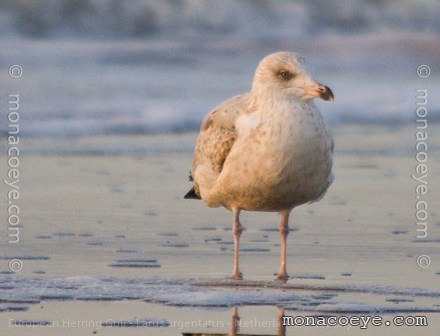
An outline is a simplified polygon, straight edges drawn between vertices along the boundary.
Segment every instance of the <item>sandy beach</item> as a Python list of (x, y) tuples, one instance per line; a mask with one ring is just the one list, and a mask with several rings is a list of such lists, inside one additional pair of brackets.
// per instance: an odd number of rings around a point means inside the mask
[[(187, 180), (195, 132), (175, 135), (97, 137), (83, 138), (64, 146), (66, 153), (46, 155), (26, 154), (26, 148), (56, 147), (57, 143), (42, 139), (24, 139), (20, 165), (20, 241), (16, 244), (2, 243), (0, 303), (0, 324), (5, 335), (26, 335), (32, 327), (32, 335), (81, 335), (95, 333), (105, 335), (178, 335), (183, 332), (228, 332), (232, 306), (238, 305), (241, 321), (271, 321), (277, 317), (277, 307), (285, 307), (285, 315), (320, 315), (322, 307), (341, 315), (352, 315), (364, 311), (366, 315), (379, 315), (390, 320), (396, 315), (426, 315), (430, 324), (426, 327), (371, 327), (367, 329), (338, 327), (337, 334), (357, 334), (376, 335), (379, 328), (386, 328), (387, 335), (413, 335), (423, 328), (423, 335), (435, 335), (440, 325), (439, 281), (440, 277), (440, 220), (435, 208), (440, 198), (438, 173), (440, 166), (438, 145), (433, 145), (429, 152), (429, 191), (425, 199), (428, 205), (428, 237), (417, 239), (415, 210), (417, 182), (410, 177), (416, 168), (414, 126), (393, 127), (348, 125), (332, 126), (336, 143), (335, 162), (335, 182), (322, 201), (295, 209), (292, 215), (293, 231), (288, 239), (288, 270), (291, 276), (286, 288), (267, 288), (277, 267), (279, 248), (278, 215), (265, 213), (244, 213), (241, 263), (246, 289), (222, 282), (230, 273), (232, 265), (231, 215), (225, 209), (207, 209), (203, 203), (182, 198), (190, 185)], [(130, 320), (154, 317), (167, 322), (165, 327), (102, 327), (105, 320)], [(261, 326), (250, 323), (242, 325), (241, 332), (249, 334), (277, 334), (276, 325)], [(104, 154), (108, 143), (117, 143), (128, 148), (139, 148), (138, 154), (122, 155)], [(304, 295), (315, 300), (313, 304), (298, 306), (292, 298), (277, 298), (281, 295)], [(11, 259), (21, 259), (23, 267), (18, 273), (8, 274), (8, 264)], [(27, 327), (9, 324), (13, 321), (46, 321), (48, 325)], [(318, 335), (329, 330), (315, 327), (301, 327), (301, 335)], [(139, 286), (122, 299), (118, 295), (126, 283), (133, 282)], [(110, 284), (105, 295), (93, 288), (95, 279)], [(205, 321), (200, 326), (187, 328), (176, 321)], [(429, 255), (430, 265), (421, 267), (416, 263), (420, 255)], [(27, 288), (38, 282), (40, 299), (32, 301), (34, 293)], [(90, 155), (74, 155), (75, 148), (90, 147)], [(430, 133), (432, 144), (438, 144), (440, 140), (433, 127)], [(55, 293), (50, 281), (68, 284)], [(157, 143), (168, 143), (167, 150), (155, 151)], [(287, 335), (297, 334), (297, 327), (287, 327)], [(210, 282), (207, 287), (194, 285), (198, 281)], [(150, 292), (148, 288), (154, 285), (161, 290)], [(154, 279), (151, 285), (138, 279)], [(329, 295), (325, 299), (316, 299), (316, 295)], [(10, 295), (15, 290), (23, 295)], [(5, 226), (3, 236), (7, 237), (8, 232)]]

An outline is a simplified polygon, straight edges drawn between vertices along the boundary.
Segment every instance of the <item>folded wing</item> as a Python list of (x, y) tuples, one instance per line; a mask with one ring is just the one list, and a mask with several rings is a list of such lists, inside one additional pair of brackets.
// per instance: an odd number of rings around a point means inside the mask
[(196, 142), (190, 177), (194, 184), (193, 188), (185, 196), (185, 198), (196, 198), (200, 199), (200, 192), (199, 183), (202, 182), (194, 178), (197, 167), (202, 166), (212, 171), (213, 175), (210, 180), (214, 182), (215, 177), (219, 175), (222, 170), (223, 165), (233, 146), (237, 136), (235, 126), (236, 119), (245, 110), (244, 106), (248, 103), (248, 93), (235, 96), (224, 102), (211, 111), (205, 118), (201, 126), (199, 134)]

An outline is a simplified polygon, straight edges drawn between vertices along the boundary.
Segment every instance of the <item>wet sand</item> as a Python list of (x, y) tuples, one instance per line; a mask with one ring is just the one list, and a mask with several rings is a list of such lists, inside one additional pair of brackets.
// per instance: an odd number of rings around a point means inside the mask
[[(22, 258), (24, 268), (16, 275), (26, 277), (43, 277), (112, 276), (132, 278), (195, 279), (224, 279), (232, 270), (231, 214), (223, 209), (208, 209), (200, 202), (181, 198), (191, 186), (187, 180), (195, 134), (85, 138), (64, 145), (64, 155), (52, 150), (58, 146), (49, 140), (24, 139), (20, 161), (20, 243), (14, 244), (0, 243), (1, 250), (0, 269), (7, 272), (9, 260), (13, 257)], [(440, 160), (439, 137), (432, 126), (428, 161), (429, 191), (425, 198), (428, 205), (428, 239), (416, 239), (415, 194), (416, 183), (411, 177), (416, 167), (414, 125), (395, 127), (340, 125), (333, 128), (336, 145), (334, 168), (336, 180), (322, 201), (295, 209), (291, 216), (293, 231), (288, 239), (288, 271), (292, 278), (287, 284), (314, 286), (342, 286), (346, 285), (412, 287), (434, 290), (440, 289), (440, 219), (436, 206), (440, 201), (439, 181)], [(229, 321), (232, 308), (192, 308), (190, 300), (182, 308), (135, 300), (115, 301), (43, 300), (23, 312), (0, 312), (0, 324), (9, 326), (9, 319), (58, 321), (61, 325), (63, 320), (94, 321), (156, 317), (172, 322), (196, 320)], [(278, 215), (264, 213), (243, 213), (243, 224), (246, 229), (242, 237), (241, 269), (246, 280), (273, 281), (279, 255)], [(64, 335), (102, 334), (107, 335), (178, 335), (182, 332), (229, 332), (226, 323), (222, 326), (189, 328), (169, 327), (134, 328), (96, 327), (68, 327), (61, 330)], [(337, 292), (340, 302), (360, 302), (378, 306), (409, 306), (404, 302), (393, 303), (392, 299), (401, 296), (369, 293)], [(247, 305), (238, 309), (242, 320), (271, 320), (277, 316), (277, 309), (273, 304), (257, 307)], [(102, 155), (107, 143), (118, 143), (131, 149), (140, 149), (127, 155)], [(425, 335), (435, 335), (440, 325), (440, 313), (415, 313), (428, 316), (430, 326), (422, 328)], [(411, 296), (411, 305), (419, 307), (440, 307), (440, 298)], [(416, 328), (386, 327), (386, 335), (411, 335), (420, 331)], [(337, 334), (377, 334), (378, 329), (371, 327), (366, 331), (354, 328), (338, 328)], [(245, 333), (277, 335), (277, 327), (263, 328), (251, 327), (241, 329)], [(32, 335), (58, 335), (60, 328), (37, 326), (32, 329)], [(318, 335), (330, 329), (302, 327), (301, 335)], [(29, 329), (8, 326), (6, 335), (26, 335)], [(428, 255), (432, 264), (423, 269), (416, 264), (419, 255)], [(88, 155), (74, 155), (75, 146), (82, 147), (91, 146)], [(309, 315), (318, 313), (293, 311), (286, 308), (286, 315)], [(50, 146), (53, 154), (39, 155), (36, 149)], [(286, 334), (297, 334), (295, 327), (289, 327)], [(5, 172), (7, 159), (3, 155), (2, 160)], [(391, 319), (396, 314), (381, 314)], [(310, 293), (309, 288), (295, 291)]]

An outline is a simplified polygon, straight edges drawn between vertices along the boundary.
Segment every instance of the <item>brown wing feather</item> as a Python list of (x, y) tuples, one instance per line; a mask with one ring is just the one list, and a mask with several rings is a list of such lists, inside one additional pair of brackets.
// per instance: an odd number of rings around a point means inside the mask
[[(248, 98), (248, 94), (243, 94), (231, 98), (218, 106), (207, 115), (202, 123), (195, 147), (191, 173), (190, 177), (193, 177), (195, 170), (198, 165), (209, 163), (215, 172), (220, 173), (227, 156), (230, 152), (236, 138), (235, 122), (237, 118), (243, 111), (242, 105), (247, 103)], [(195, 194), (199, 196), (197, 181), (193, 181)]]

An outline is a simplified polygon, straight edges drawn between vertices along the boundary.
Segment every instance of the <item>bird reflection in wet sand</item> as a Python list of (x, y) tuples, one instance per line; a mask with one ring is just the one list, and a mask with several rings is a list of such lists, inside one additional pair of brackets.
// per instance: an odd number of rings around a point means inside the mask
[(233, 307), (232, 311), (230, 323), (230, 331), (227, 333), (182, 333), (183, 336), (286, 336), (286, 327), (282, 325), (282, 322), (284, 314), (284, 309), (278, 307), (277, 328), (277, 334), (244, 334), (240, 333), (240, 318), (238, 314), (238, 307)]

